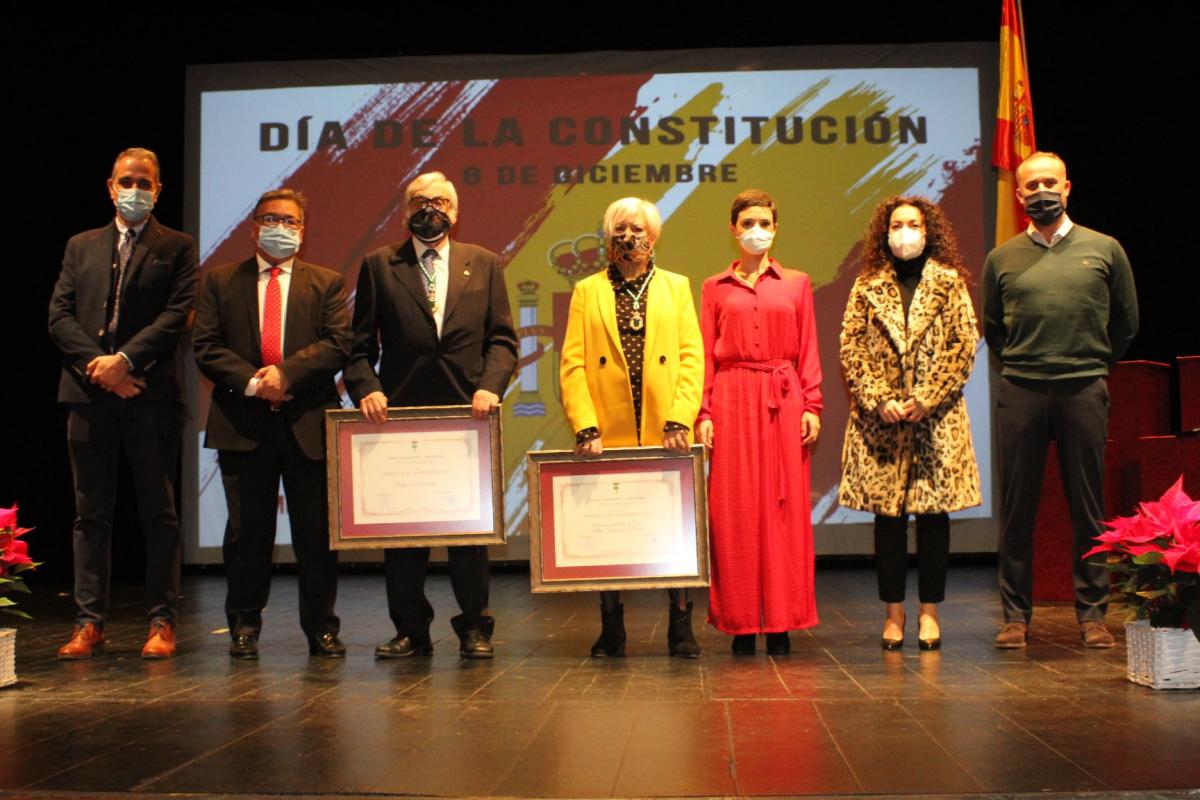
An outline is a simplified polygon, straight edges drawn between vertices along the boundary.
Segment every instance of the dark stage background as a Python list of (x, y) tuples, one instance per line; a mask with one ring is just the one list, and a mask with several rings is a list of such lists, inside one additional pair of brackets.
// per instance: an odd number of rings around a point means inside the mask
[[(73, 504), (62, 413), (54, 403), (60, 360), (46, 333), (46, 307), (69, 235), (106, 223), (113, 211), (104, 186), (114, 155), (125, 146), (149, 146), (161, 157), (164, 189), (155, 213), (167, 226), (182, 228), (185, 68), (187, 64), (478, 53), (545, 53), (609, 50), (981, 41), (998, 41), (1000, 1), (954, 4), (953, 17), (925, 17), (916, 5), (861, 3), (824, 7), (804, 3), (799, 19), (785, 20), (785, 5), (729, 6), (725, 14), (703, 13), (703, 22), (644, 16), (636, 5), (590, 7), (585, 22), (527, 9), (475, 10), (427, 3), (411, 18), (393, 12), (337, 19), (329, 6), (294, 5), (255, 11), (131, 15), (124, 19), (34, 12), (36, 21), (11, 21), (5, 36), (8, 164), (10, 276), (3, 304), (6, 386), (0, 447), (0, 505), (20, 501), (22, 523), (38, 527), (29, 539), (34, 556), (46, 563), (30, 584), (63, 583), (70, 576)], [(1138, 284), (1143, 326), (1127, 357), (1165, 361), (1200, 350), (1193, 236), (1193, 123), (1188, 121), (1191, 68), (1181, 68), (1185, 32), (1194, 20), (1183, 5), (1032, 2), (1025, 4), (1027, 44), (1038, 146), (1064, 155), (1073, 185), (1070, 212), (1075, 221), (1118, 237), (1130, 255)], [(116, 579), (138, 579), (142, 547), (135, 536), (116, 537)], [(137, 529), (132, 504), (124, 491), (117, 517)], [(421, 38), (449, 19), (444, 36)]]

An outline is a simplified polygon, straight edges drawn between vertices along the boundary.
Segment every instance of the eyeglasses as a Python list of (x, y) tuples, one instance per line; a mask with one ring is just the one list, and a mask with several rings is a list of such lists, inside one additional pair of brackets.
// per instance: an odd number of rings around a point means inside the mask
[(439, 210), (444, 211), (450, 210), (451, 202), (448, 197), (428, 197), (416, 195), (408, 199), (408, 203), (411, 208), (415, 209), (419, 209), (427, 206), (431, 206)]
[(292, 217), (284, 217), (272, 215), (265, 215), (254, 218), (254, 220), (260, 227), (276, 227), (281, 225), (286, 228), (295, 230), (303, 226), (303, 222)]

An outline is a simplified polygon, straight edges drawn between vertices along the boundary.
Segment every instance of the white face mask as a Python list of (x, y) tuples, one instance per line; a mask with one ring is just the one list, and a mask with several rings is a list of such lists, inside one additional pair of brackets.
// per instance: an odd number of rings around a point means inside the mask
[(767, 251), (773, 242), (774, 232), (757, 226), (747, 230), (738, 236), (738, 240), (746, 252), (757, 255)]
[(153, 192), (138, 188), (117, 188), (117, 194), (116, 207), (123, 220), (135, 224), (139, 223), (147, 217), (154, 206), (155, 200)]
[(272, 226), (260, 226), (258, 233), (258, 244), (261, 250), (273, 258), (284, 259), (292, 257), (299, 249), (301, 242), (301, 232), (297, 229), (290, 229), (281, 224)]
[(925, 250), (925, 235), (922, 231), (906, 227), (891, 231), (888, 237), (888, 241), (891, 251), (896, 258), (903, 261), (913, 260)]

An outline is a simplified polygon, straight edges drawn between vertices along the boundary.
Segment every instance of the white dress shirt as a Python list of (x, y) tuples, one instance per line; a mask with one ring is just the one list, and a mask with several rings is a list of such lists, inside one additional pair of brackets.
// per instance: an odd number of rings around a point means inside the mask
[(1063, 239), (1069, 232), (1073, 226), (1073, 223), (1064, 212), (1061, 219), (1059, 226), (1051, 236), (1048, 242), (1031, 222), (1028, 227), (1026, 232), (1034, 242), (1044, 247), (1049, 248), (1053, 246)]

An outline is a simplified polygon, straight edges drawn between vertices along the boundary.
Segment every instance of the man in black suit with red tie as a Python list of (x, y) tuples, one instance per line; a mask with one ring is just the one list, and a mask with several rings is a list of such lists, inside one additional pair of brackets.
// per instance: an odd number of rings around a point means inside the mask
[(216, 449), (229, 513), (223, 546), (228, 588), (226, 606), (233, 658), (257, 659), (263, 609), (267, 604), (276, 527), (278, 487), (282, 476), (299, 573), (300, 621), (312, 655), (334, 658), (345, 656), (335, 612), (337, 557), (329, 548), (323, 432), (324, 410), (341, 406), (335, 378), (347, 360), (351, 336), (342, 275), (295, 258), (304, 234), (306, 202), (298, 191), (283, 189), (262, 194), (253, 211), (255, 255), (244, 261), (214, 268), (206, 277), (197, 307), (193, 341), (198, 368), (213, 384), (212, 400), (206, 426), (205, 447)]
[(150, 628), (141, 656), (145, 658), (168, 658), (176, 655), (175, 627), (180, 589), (180, 530), (174, 495), (184, 404), (175, 354), (196, 294), (196, 249), (192, 237), (161, 225), (150, 213), (162, 188), (157, 155), (143, 148), (131, 148), (117, 155), (107, 189), (117, 211), (113, 222), (70, 238), (49, 307), (49, 334), (64, 358), (57, 400), (65, 406), (77, 512), (73, 530), (77, 616), (71, 640), (57, 651), (61, 660), (87, 659), (104, 648), (104, 626), (110, 610), (111, 538), (118, 458), (123, 447), (131, 465), (146, 547), (146, 602)]
[[(495, 254), (481, 247), (452, 240), (449, 235), (458, 215), (457, 191), (441, 172), (420, 174), (405, 189), (406, 217), (412, 238), (372, 251), (363, 261), (358, 278), (354, 312), (354, 347), (344, 376), (348, 390), (367, 420), (384, 423), (388, 407), (470, 405), (476, 419), (496, 413), (517, 361), (517, 343), (507, 291)], [(384, 551), (389, 613), (398, 634), (375, 649), (377, 658), (398, 658), (432, 653), (430, 633), (433, 611), (424, 591), (429, 548), (395, 548)], [(494, 622), (488, 611), (488, 559), (486, 546), (449, 547), (450, 579), (461, 613), (451, 620), (464, 658), (491, 658), (494, 653), (490, 639)]]

